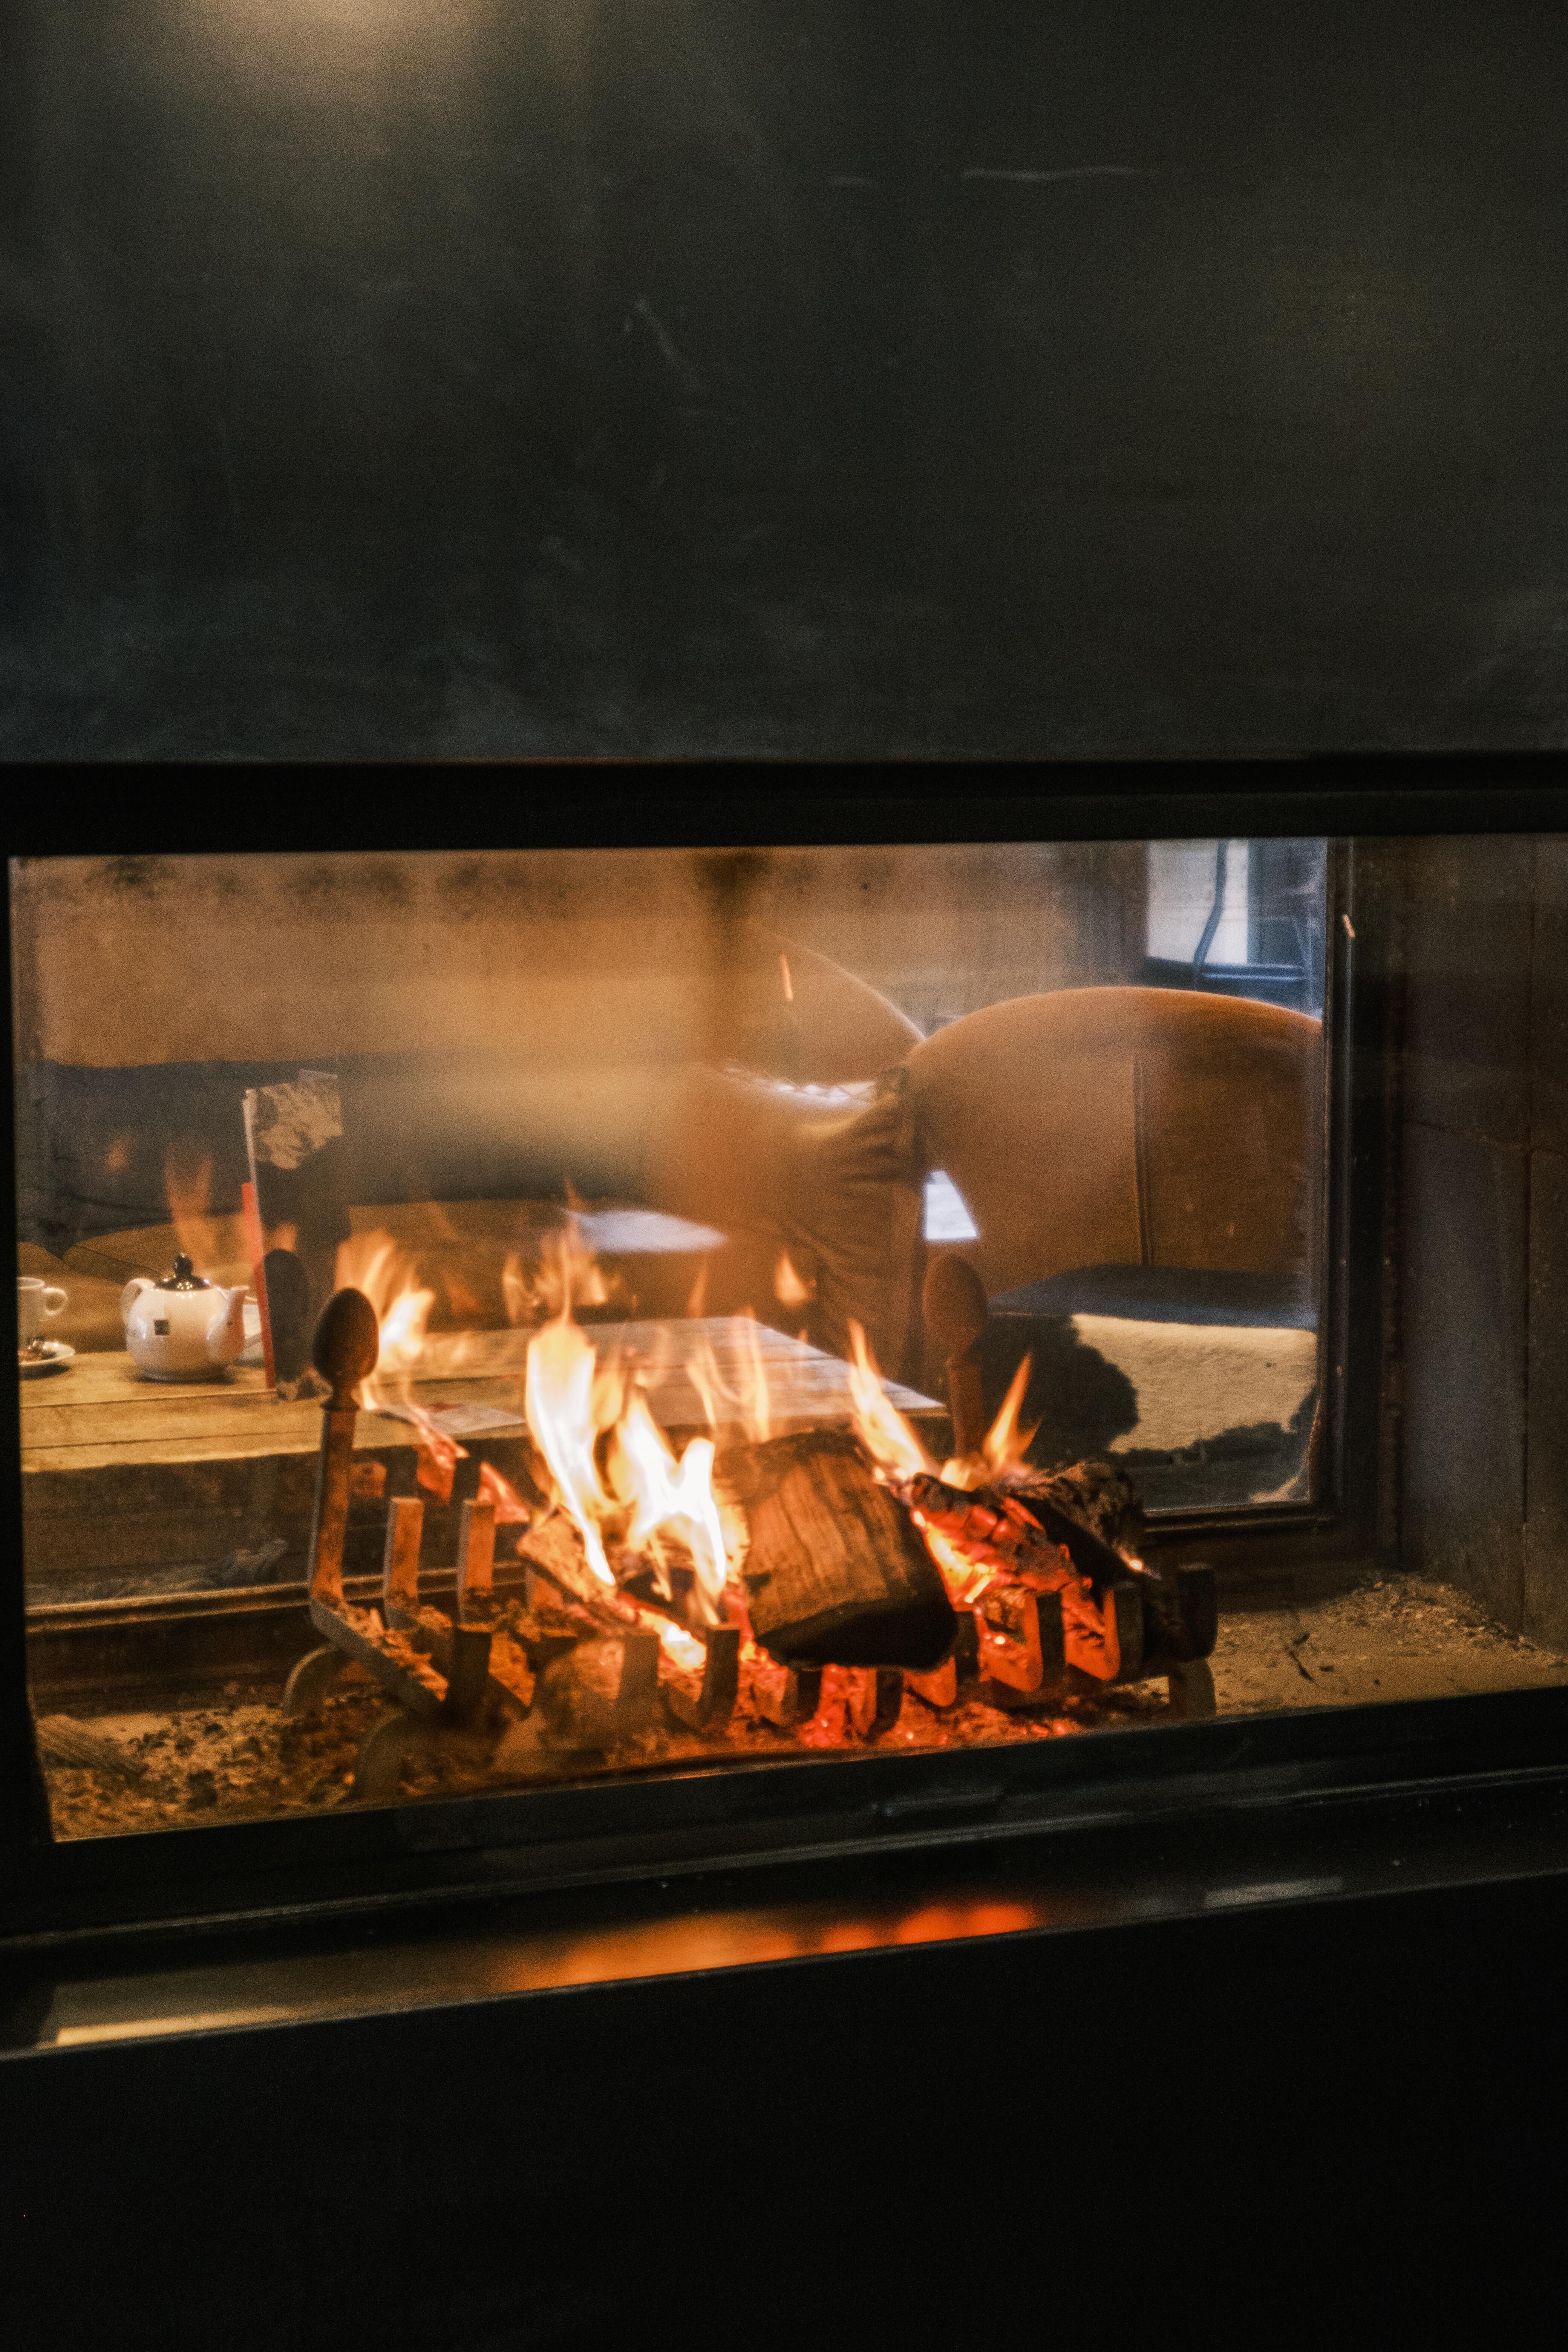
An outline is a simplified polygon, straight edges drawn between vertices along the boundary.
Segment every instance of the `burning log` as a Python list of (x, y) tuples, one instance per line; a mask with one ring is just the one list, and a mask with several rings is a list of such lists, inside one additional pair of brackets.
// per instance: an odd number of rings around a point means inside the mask
[(721, 1475), (747, 1514), (751, 1541), (743, 1574), (752, 1626), (757, 1641), (783, 1664), (857, 1666), (892, 1665), (929, 1672), (951, 1649), (956, 1629), (954, 1614), (935, 1564), (892, 1495), (874, 1478), (854, 1439), (846, 1433), (816, 1431), (735, 1449), (724, 1457)]
[[(1049, 1540), (1042, 1528), (1015, 1497), (994, 1488), (970, 1492), (922, 1473), (904, 1479), (898, 1489), (915, 1523), (978, 1564), (996, 1564), (1005, 1581), (1058, 1596), (1068, 1662), (1100, 1682), (1131, 1678), (1141, 1672), (1143, 1654), (1142, 1612), (1131, 1585), (1130, 1566), (1096, 1538), (1088, 1538), (1096, 1567), (1110, 1563), (1110, 1572), (1096, 1580), (1081, 1569), (1066, 1545)], [(1031, 1674), (1047, 1655), (1054, 1637), (1048, 1633), (1037, 1638), (1033, 1662), (1018, 1669)], [(977, 1618), (983, 1650), (987, 1637), (985, 1623)]]
[(1127, 1557), (1102, 1535), (1070, 1515), (1052, 1490), (1066, 1483), (1059, 1478), (1019, 1495), (998, 1487), (962, 1490), (930, 1475), (903, 1480), (898, 1490), (917, 1519), (976, 1560), (994, 1559), (1009, 1573), (1041, 1590), (1059, 1590), (1063, 1596), (1068, 1661), (1100, 1680), (1129, 1680), (1210, 1654), (1217, 1634), (1217, 1607), (1212, 1570), (1197, 1563), (1167, 1577)]
[(1098, 1536), (1122, 1557), (1135, 1559), (1142, 1553), (1145, 1522), (1141, 1500), (1131, 1480), (1107, 1460), (1088, 1460), (1060, 1469), (1042, 1471), (1016, 1464), (1008, 1474), (1007, 1486), (1029, 1507), (1037, 1497), (1054, 1503), (1079, 1526)]

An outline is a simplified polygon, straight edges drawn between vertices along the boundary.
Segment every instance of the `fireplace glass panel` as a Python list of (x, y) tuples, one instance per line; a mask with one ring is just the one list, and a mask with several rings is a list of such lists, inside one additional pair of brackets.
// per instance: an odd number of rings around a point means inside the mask
[[(1551, 1081), (1531, 1070), (1519, 1113), (1503, 1028), (1534, 1004), (1521, 1054), (1549, 1051), (1544, 957), (1557, 875), (1552, 844), (1358, 845), (1267, 838), (1002, 845), (34, 860), (13, 866), (24, 1549), (31, 1694), (56, 1835), (69, 1838), (698, 1769), (1031, 1742), (1204, 1716), (1523, 1687), (1563, 1680), (1547, 1500), (1518, 1562), (1493, 1538), (1510, 1460), (1468, 1492), (1454, 1469), (1459, 1371), (1494, 1342), (1508, 1360), (1475, 1415), (1508, 1414), (1512, 1363), (1548, 1346), (1526, 1279), (1488, 1307), (1476, 1268), (1507, 1250), (1521, 1270), (1555, 1194)], [(1378, 929), (1402, 1013), (1379, 1046), (1390, 1145), (1383, 1208), (1399, 1278), (1373, 1299), (1333, 1291), (1348, 1205), (1333, 1176), (1359, 924)], [(1384, 1360), (1371, 1413), (1384, 1416), (1398, 1351), (1405, 1423), (1381, 1431), (1375, 1523), (1346, 1550), (1341, 1353), (1375, 1322)], [(1477, 901), (1467, 976), (1435, 914), (1458, 887)], [(1289, 1528), (1309, 1568), (1269, 1581), (1268, 1546)], [(1543, 1499), (1555, 1434), (1531, 1462)]]

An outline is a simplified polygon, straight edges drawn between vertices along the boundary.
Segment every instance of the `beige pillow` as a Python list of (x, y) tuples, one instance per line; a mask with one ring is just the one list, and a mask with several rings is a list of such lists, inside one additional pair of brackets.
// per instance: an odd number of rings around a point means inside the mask
[(902, 1066), (858, 1087), (797, 1087), (693, 1063), (671, 1074), (654, 1108), (643, 1190), (650, 1205), (736, 1234), (759, 1235), (784, 1253), (815, 1294), (801, 1306), (758, 1298), (757, 1312), (785, 1328), (805, 1328), (813, 1342), (843, 1356), (848, 1351), (847, 1322), (852, 1316), (864, 1327), (884, 1373), (902, 1370), (917, 1267), (921, 1194), (915, 1172), (913, 1125)]

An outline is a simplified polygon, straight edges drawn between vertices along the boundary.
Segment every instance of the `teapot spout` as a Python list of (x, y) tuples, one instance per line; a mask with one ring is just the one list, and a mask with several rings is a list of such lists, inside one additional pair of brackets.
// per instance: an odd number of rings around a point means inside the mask
[(244, 1311), (247, 1292), (245, 1285), (219, 1293), (224, 1304), (207, 1328), (205, 1336), (206, 1352), (211, 1362), (220, 1365), (232, 1361), (242, 1352), (245, 1343)]

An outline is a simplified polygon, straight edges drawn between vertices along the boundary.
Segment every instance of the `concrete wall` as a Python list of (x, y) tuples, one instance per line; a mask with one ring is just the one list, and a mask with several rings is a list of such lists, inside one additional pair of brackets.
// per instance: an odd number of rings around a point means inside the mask
[(1506, 1623), (1557, 1645), (1568, 1641), (1568, 842), (1473, 838), (1415, 844), (1408, 856), (1403, 1159), (1404, 1549), (1408, 1564), (1458, 1581)]
[(18, 1061), (109, 1066), (203, 1060), (283, 1060), (353, 1054), (494, 1049), (530, 1067), (664, 1063), (702, 1054), (731, 1025), (735, 927), (754, 922), (802, 942), (890, 996), (923, 1027), (1008, 996), (1126, 977), (1117, 875), (1137, 862), (1137, 846), (1048, 845), (725, 852), (499, 850), (486, 855), (279, 856), (24, 860), (13, 869)]

